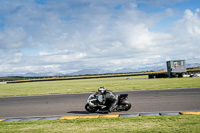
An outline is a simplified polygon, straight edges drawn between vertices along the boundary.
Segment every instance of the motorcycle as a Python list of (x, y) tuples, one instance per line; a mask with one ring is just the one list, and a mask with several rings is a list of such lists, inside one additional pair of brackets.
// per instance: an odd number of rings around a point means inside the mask
[[(85, 106), (86, 111), (91, 112), (89, 113), (93, 113), (97, 111), (103, 111), (108, 110), (109, 106), (110, 108), (111, 102), (109, 101), (105, 101), (103, 97), (103, 95), (94, 96), (94, 94), (92, 94), (88, 97), (87, 102), (87, 104)], [(119, 95), (118, 96), (118, 101), (117, 106), (115, 111), (128, 111), (131, 107), (131, 103), (127, 100), (128, 98), (128, 94), (121, 94)]]

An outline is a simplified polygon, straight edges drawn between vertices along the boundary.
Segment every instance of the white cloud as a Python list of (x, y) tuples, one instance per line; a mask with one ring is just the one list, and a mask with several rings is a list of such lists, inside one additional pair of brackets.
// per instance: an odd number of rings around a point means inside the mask
[(73, 54), (59, 55), (61, 54), (55, 55), (50, 55), (42, 57), (39, 57), (42, 59), (39, 59), (43, 62), (50, 63), (66, 63), (72, 61), (79, 61), (79, 60), (87, 55), (86, 53), (71, 53)]
[(172, 17), (175, 15), (174, 10), (170, 8), (167, 8), (165, 11), (166, 15)]
[[(1, 1), (0, 10), (0, 22), (5, 24), (0, 30), (0, 63), (4, 63), (1, 67), (1, 72), (6, 71), (11, 73), (18, 72), (22, 73), (31, 72), (48, 72), (52, 71), (65, 73), (88, 68), (99, 68), (107, 70), (115, 70), (123, 68), (137, 68), (145, 66), (153, 66), (150, 64), (157, 64), (164, 61), (168, 59), (190, 59), (194, 56), (196, 61), (200, 60), (198, 56), (195, 56), (199, 53), (200, 29), (200, 13), (199, 9), (192, 10), (186, 9), (183, 15), (169, 27), (166, 27), (166, 32), (154, 31), (156, 24), (169, 18), (176, 16), (176, 10), (172, 8), (168, 8), (161, 7), (162, 11), (150, 13), (144, 11), (139, 8), (137, 1), (128, 0), (124, 1), (119, 0), (115, 1), (93, 1), (81, 0), (77, 2), (69, 0), (65, 1), (59, 1), (48, 0), (44, 5), (36, 3), (33, 1), (17, 1), (13, 2), (9, 1)], [(170, 5), (170, 2), (177, 3), (181, 2), (180, 0), (167, 2), (166, 1), (152, 2), (145, 0), (141, 2), (148, 5), (159, 7), (159, 5)], [(122, 6), (119, 10), (114, 9), (118, 6)]]
[(10, 49), (21, 48), (24, 46), (24, 41), (26, 37), (26, 33), (22, 27), (14, 27), (10, 28), (5, 29), (7, 30), (1, 31), (0, 32), (0, 48), (6, 48)]
[(200, 33), (200, 13), (198, 12), (198, 8), (195, 12), (191, 12), (193, 11), (186, 9), (183, 18), (179, 20), (176, 22), (175, 23), (171, 29), (172, 33), (170, 33), (174, 36), (173, 41), (174, 39), (174, 44), (172, 45), (179, 47), (181, 52), (181, 49), (184, 54), (186, 51), (191, 54), (194, 55), (198, 54), (199, 50), (198, 48), (200, 45), (198, 42), (200, 41), (200, 37), (199, 39)]

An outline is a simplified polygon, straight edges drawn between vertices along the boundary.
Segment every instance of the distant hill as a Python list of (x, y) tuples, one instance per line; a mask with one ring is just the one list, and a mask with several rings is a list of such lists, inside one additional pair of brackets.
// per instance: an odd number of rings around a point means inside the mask
[[(70, 73), (55, 73), (51, 72), (43, 73), (31, 72), (23, 74), (12, 74), (4, 73), (0, 73), (0, 77), (14, 77), (18, 76), (23, 77), (45, 77), (52, 76), (50, 77), (57, 76), (66, 76), (83, 75), (100, 74), (117, 73), (130, 73), (139, 72), (143, 72), (162, 71), (167, 71), (165, 70), (167, 69), (160, 66), (155, 67), (148, 66), (150, 67), (143, 67), (138, 69), (130, 68), (124, 68), (116, 70), (111, 71), (100, 69), (83, 69), (76, 72)], [(187, 64), (187, 69), (190, 70), (200, 70), (200, 64), (200, 63), (190, 63), (192, 64)], [(197, 67), (198, 65), (199, 67)]]

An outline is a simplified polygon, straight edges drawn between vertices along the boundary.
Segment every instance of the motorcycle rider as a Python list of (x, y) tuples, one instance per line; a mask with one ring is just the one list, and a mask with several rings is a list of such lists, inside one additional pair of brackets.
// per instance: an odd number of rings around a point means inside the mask
[(104, 105), (106, 101), (110, 101), (111, 103), (111, 104), (108, 110), (110, 112), (116, 111), (117, 107), (118, 99), (118, 95), (111, 91), (104, 88), (104, 87), (99, 87), (98, 90), (97, 94), (98, 93), (99, 95), (103, 95), (104, 99)]

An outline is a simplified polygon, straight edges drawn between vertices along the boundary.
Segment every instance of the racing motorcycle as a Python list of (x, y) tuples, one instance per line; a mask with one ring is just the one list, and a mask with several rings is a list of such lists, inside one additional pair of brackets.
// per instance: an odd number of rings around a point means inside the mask
[[(88, 97), (87, 102), (87, 104), (85, 106), (86, 111), (91, 112), (89, 113), (93, 113), (97, 111), (103, 111), (108, 110), (109, 106), (110, 108), (111, 102), (109, 101), (105, 101), (103, 95), (99, 95), (95, 96), (96, 95), (92, 94)], [(128, 98), (128, 94), (121, 94), (117, 97), (119, 98), (115, 112), (116, 111), (128, 111), (131, 107), (131, 103), (127, 100)]]

